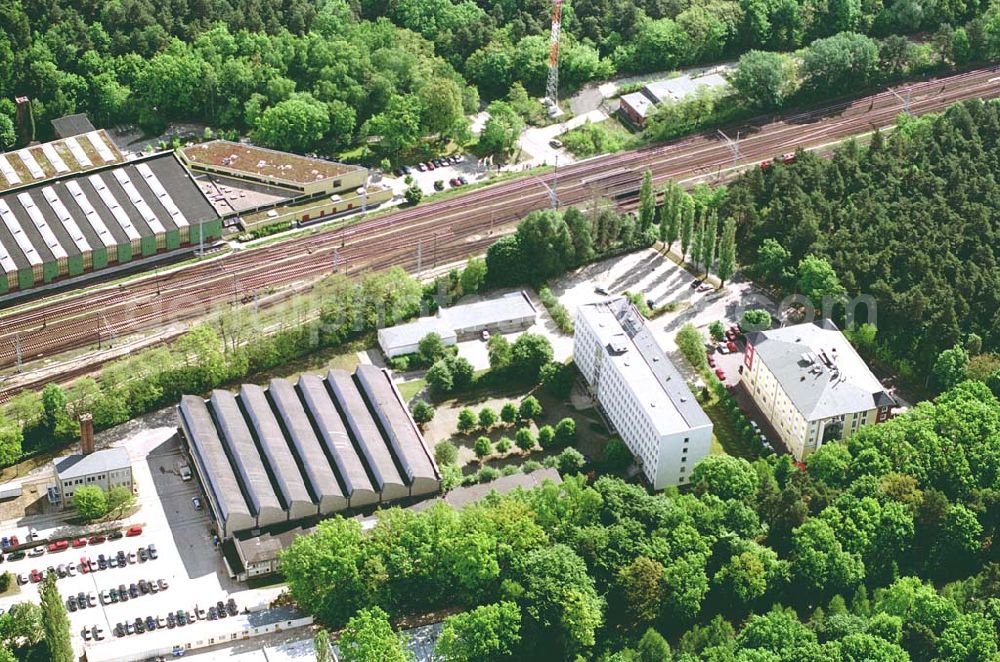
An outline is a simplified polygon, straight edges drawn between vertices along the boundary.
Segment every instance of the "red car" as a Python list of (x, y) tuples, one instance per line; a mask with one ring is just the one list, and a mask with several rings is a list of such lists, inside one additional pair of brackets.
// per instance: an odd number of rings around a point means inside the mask
[(87, 538), (80, 538), (72, 541), (72, 548), (78, 548), (83, 547), (87, 545)]
[(795, 161), (796, 157), (795, 153), (787, 153), (782, 156), (782, 162), (785, 164), (789, 164)]
[(129, 537), (137, 536), (141, 534), (143, 530), (141, 526), (137, 525), (134, 525), (127, 530), (125, 535)]
[(18, 536), (11, 535), (9, 541), (10, 541), (10, 545), (13, 549), (13, 547), (17, 547), (19, 545), (19, 541), (17, 537)]
[(93, 545), (102, 543), (106, 540), (105, 536), (101, 535), (96, 535), (89, 538), (88, 544)]
[(729, 341), (733, 341), (736, 339), (737, 335), (732, 329), (730, 329), (725, 332), (725, 336)]
[(708, 365), (713, 368), (717, 367), (716, 366), (716, 363), (714, 358), (712, 355), (708, 355), (707, 358)]
[(769, 169), (771, 166), (771, 162), (768, 160), (766, 160), (760, 163), (760, 169), (765, 171)]
[(731, 353), (735, 353), (739, 351), (737, 346), (734, 341), (729, 341), (727, 344), (727, 348)]
[(81, 557), (79, 567), (80, 572), (85, 574), (91, 571), (91, 564), (90, 560), (86, 557)]
[(428, 161), (425, 165), (429, 171), (431, 171), (435, 170), (435, 166), (432, 162)]
[(722, 381), (725, 381), (726, 376), (724, 371), (720, 368), (716, 368), (714, 371), (715, 375)]
[(64, 540), (49, 543), (48, 548), (49, 553), (56, 552), (65, 550), (69, 547), (69, 543)]
[(30, 576), (30, 581), (33, 583), (39, 583), (43, 578), (41, 574), (38, 569), (32, 569)]

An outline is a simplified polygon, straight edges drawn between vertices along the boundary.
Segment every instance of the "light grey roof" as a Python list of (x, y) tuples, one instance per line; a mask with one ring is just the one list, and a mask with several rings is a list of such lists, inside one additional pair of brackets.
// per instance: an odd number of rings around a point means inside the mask
[(621, 96), (620, 101), (626, 104), (636, 112), (641, 117), (647, 117), (654, 107), (654, 102), (641, 91), (626, 94)]
[(114, 447), (97, 451), (87, 455), (75, 454), (59, 458), (54, 461), (55, 468), (60, 479), (65, 480), (129, 468), (131, 464), (127, 449), (123, 447)]
[(314, 375), (301, 375), (299, 382), (299, 390), (327, 448), (337, 467), (349, 497), (359, 490), (373, 490), (363, 464), (352, 444), (344, 424), (336, 410), (321, 377)]
[(371, 365), (359, 365), (355, 373), (357, 380), (378, 418), (407, 477), (412, 481), (420, 480), (435, 481), (439, 479), (436, 467), (415, 425), (398, 392), (393, 385), (387, 371)]
[(409, 348), (416, 346), (427, 334), (434, 332), (438, 333), (447, 345), (456, 342), (455, 330), (444, 320), (439, 318), (424, 318), (410, 323), (387, 327), (378, 330), (378, 341), (384, 352), (391, 357), (410, 350)]
[(192, 451), (203, 468), (203, 479), (206, 483), (205, 488), (211, 491), (213, 499), (220, 509), (220, 516), (227, 520), (233, 517), (251, 518), (251, 514), (217, 432), (215, 424), (204, 400), (198, 396), (186, 395), (181, 398), (179, 409), (185, 427)]
[(652, 334), (642, 316), (624, 296), (578, 307), (578, 317), (594, 331), (610, 361), (614, 362), (650, 419), (662, 434), (674, 433), (682, 428), (692, 429), (711, 425), (711, 421), (697, 402), (684, 379)]
[(228, 391), (219, 389), (212, 392), (210, 401), (218, 427), (221, 431), (230, 456), (241, 477), (245, 493), (257, 516), (275, 510), (281, 510), (281, 506), (274, 491), (239, 406), (233, 394)]
[(312, 499), (305, 486), (305, 482), (288, 447), (280, 426), (271, 408), (264, 391), (261, 387), (253, 384), (244, 384), (240, 390), (240, 400), (247, 414), (275, 480), (280, 495), (286, 508), (297, 502), (311, 503)]
[(748, 334), (747, 339), (754, 349), (756, 360), (761, 360), (775, 377), (784, 392), (808, 421), (817, 420), (848, 413), (866, 411), (879, 406), (891, 406), (894, 402), (854, 348), (832, 321), (826, 319), (814, 322)]
[(314, 431), (293, 384), (283, 379), (274, 379), (269, 383), (268, 393), (276, 408), (289, 435), (315, 498), (321, 501), (326, 497), (343, 498), (344, 494), (337, 480), (336, 475)]
[(343, 370), (331, 370), (326, 379), (333, 393), (341, 413), (349, 428), (358, 446), (363, 453), (379, 489), (383, 490), (394, 485), (404, 487), (407, 483), (401, 478), (381, 433), (351, 375)]
[(512, 321), (516, 321), (536, 317), (536, 311), (526, 294), (522, 291), (517, 291), (495, 298), (473, 303), (463, 304), (441, 309), (438, 314), (453, 329), (457, 332), (468, 329), (491, 326)]

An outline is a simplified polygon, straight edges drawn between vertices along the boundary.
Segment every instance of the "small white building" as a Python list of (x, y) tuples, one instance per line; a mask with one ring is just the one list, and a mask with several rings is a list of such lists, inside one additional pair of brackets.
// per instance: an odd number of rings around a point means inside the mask
[(625, 297), (580, 306), (577, 311), (574, 339), (574, 359), (605, 416), (632, 452), (645, 477), (656, 491), (670, 485), (685, 484), (689, 479), (691, 468), (710, 452), (713, 426), (681, 375), (651, 334), (642, 316)]
[(526, 329), (536, 322), (537, 310), (524, 291), (514, 291), (498, 297), (439, 309), (437, 317), (422, 318), (410, 323), (380, 329), (377, 334), (380, 347), (388, 358), (417, 352), (420, 340), (430, 333), (437, 333), (447, 345), (453, 345), (460, 341), (474, 339), (484, 331), (495, 333), (512, 333)]
[(410, 323), (379, 329), (377, 334), (379, 345), (388, 358), (415, 353), (419, 350), (419, 342), (430, 333), (436, 333), (441, 337), (444, 344), (449, 346), (457, 344), (457, 335), (445, 320), (435, 317), (427, 317)]
[(86, 453), (79, 453), (55, 459), (53, 465), (56, 483), (55, 488), (49, 490), (50, 500), (62, 503), (64, 508), (72, 504), (73, 493), (82, 486), (97, 486), (106, 492), (115, 486), (122, 486), (132, 491), (133, 487), (132, 467), (127, 449), (123, 447), (117, 447)]
[(862, 426), (887, 420), (896, 404), (844, 335), (831, 320), (824, 320), (748, 334), (741, 375), (742, 383), (761, 411), (766, 416), (796, 460), (801, 461), (827, 441), (849, 437)]

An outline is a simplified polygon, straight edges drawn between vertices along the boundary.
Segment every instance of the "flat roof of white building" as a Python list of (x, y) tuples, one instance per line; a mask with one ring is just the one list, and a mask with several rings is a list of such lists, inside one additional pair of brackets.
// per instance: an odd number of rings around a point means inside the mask
[(683, 377), (649, 331), (642, 316), (624, 296), (614, 299), (580, 306), (579, 313), (596, 334), (608, 360), (614, 363), (661, 435), (674, 433), (680, 430), (711, 425), (711, 421), (698, 404)]
[(465, 330), (501, 324), (534, 318), (536, 314), (535, 308), (524, 291), (514, 291), (502, 296), (472, 303), (458, 305), (440, 309), (439, 316), (460, 336)]

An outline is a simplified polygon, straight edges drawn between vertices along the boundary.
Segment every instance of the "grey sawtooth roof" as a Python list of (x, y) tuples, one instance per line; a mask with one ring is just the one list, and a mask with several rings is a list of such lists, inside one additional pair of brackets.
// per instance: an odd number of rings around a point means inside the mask
[(275, 407), (287, 432), (310, 487), (313, 497), (319, 501), (320, 510), (323, 514), (346, 508), (347, 499), (332, 467), (310, 422), (293, 384), (287, 380), (275, 378), (269, 383), (268, 394)]
[[(747, 334), (747, 340), (753, 346), (756, 357), (764, 363), (792, 402), (807, 420), (819, 420), (843, 414), (866, 411), (876, 407), (894, 406), (895, 402), (837, 326), (829, 318), (813, 322)], [(822, 353), (830, 359), (834, 368), (825, 365), (821, 358)], [(815, 358), (814, 363), (808, 363), (805, 354), (812, 354)], [(817, 371), (817, 365), (823, 369)]]
[(440, 485), (440, 478), (436, 467), (418, 431), (414, 422), (386, 371), (371, 365), (358, 365), (355, 374), (357, 381), (377, 416), (400, 463), (411, 482), (411, 494), (422, 494), (436, 491)]
[(358, 446), (362, 451), (384, 500), (406, 497), (409, 492), (405, 481), (400, 475), (382, 435), (350, 373), (340, 370), (332, 370), (328, 373), (327, 381), (343, 418), (346, 423)]
[(249, 429), (234, 395), (228, 391), (217, 389), (212, 392), (210, 402), (218, 427), (222, 432), (222, 438), (229, 451), (229, 455), (241, 478), (244, 491), (258, 521), (258, 525), (262, 526), (287, 519), (284, 513), (253, 440)]
[(263, 390), (259, 385), (245, 384), (241, 386), (239, 399), (274, 477), (278, 493), (285, 508), (291, 512), (290, 517), (295, 519), (316, 512), (316, 507), (307, 489), (303, 478), (286, 442), (285, 437)]
[(330, 455), (334, 460), (352, 506), (376, 502), (376, 495), (363, 464), (348, 435), (346, 427), (337, 412), (321, 377), (307, 374), (301, 376), (298, 385), (303, 400)]
[(251, 528), (254, 523), (253, 517), (241, 491), (233, 469), (230, 464), (205, 401), (198, 396), (183, 395), (178, 407), (196, 462), (201, 464), (201, 473), (206, 490), (210, 491), (210, 497), (220, 510), (219, 515), (224, 521), (227, 532), (242, 528)]

